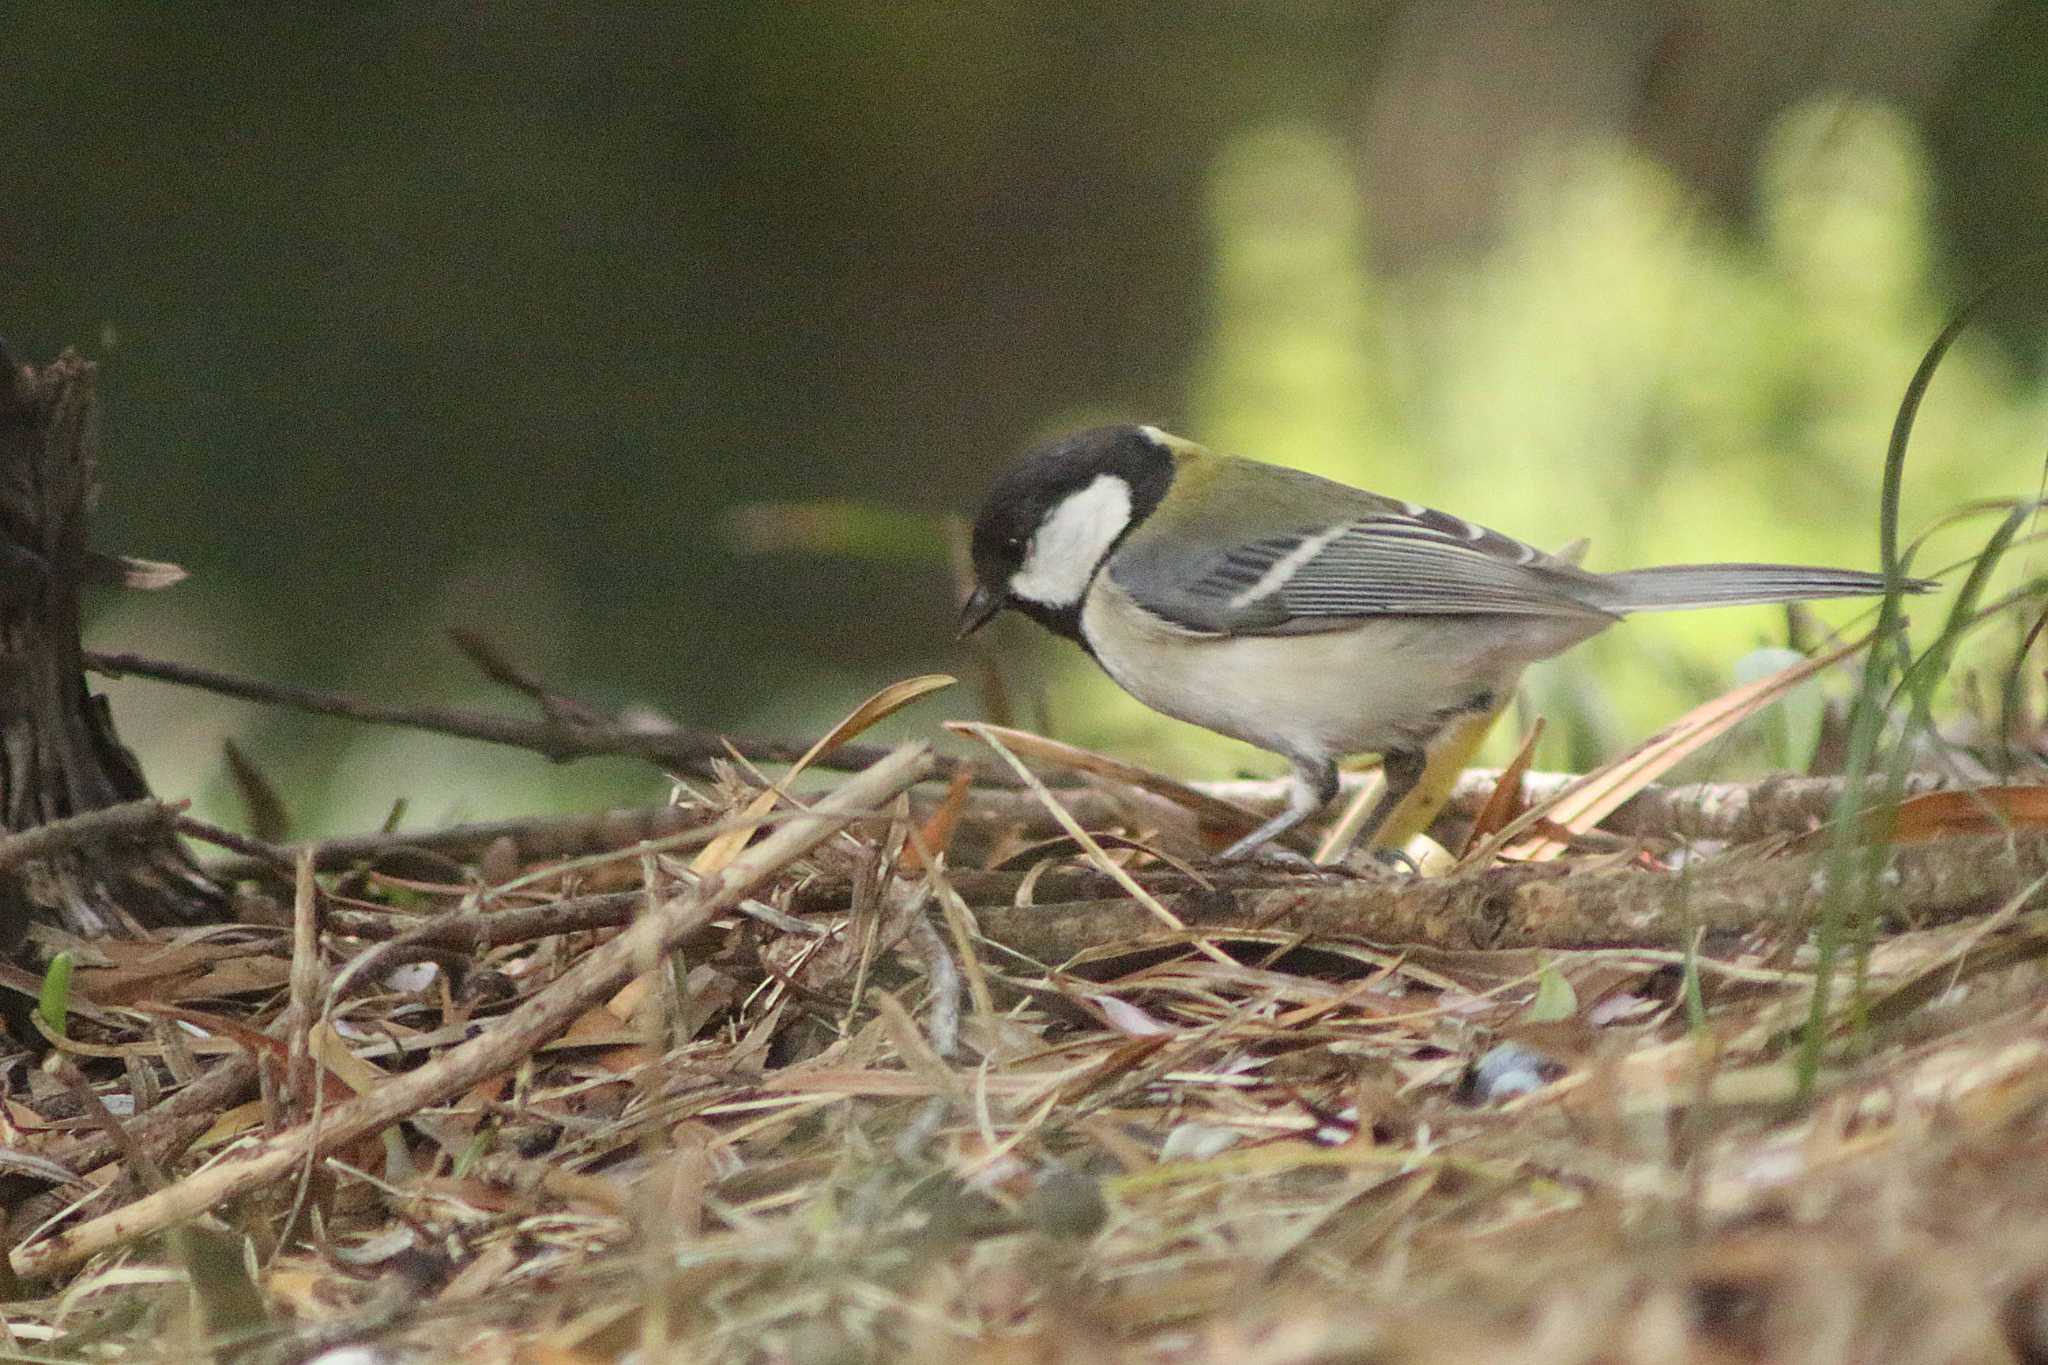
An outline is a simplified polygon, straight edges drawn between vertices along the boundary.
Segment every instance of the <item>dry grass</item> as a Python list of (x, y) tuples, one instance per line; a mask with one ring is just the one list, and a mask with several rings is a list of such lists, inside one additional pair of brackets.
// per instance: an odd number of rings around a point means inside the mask
[[(1022, 876), (981, 872), (990, 854), (1028, 842), (1017, 792), (897, 800), (770, 874), (751, 898), (682, 939), (682, 951), (460, 1094), (298, 1163), (170, 1234), (140, 1236), (33, 1284), (4, 1309), (3, 1359), (305, 1358), (349, 1340), (425, 1360), (1372, 1362), (2013, 1361), (2048, 1359), (2048, 1005), (2033, 958), (2048, 941), (2025, 870), (2042, 856), (2023, 802), (2008, 832), (1962, 845), (1938, 820), (1928, 844), (2015, 868), (2011, 896), (1924, 928), (1894, 904), (1871, 940), (1862, 995), (1842, 991), (1817, 1095), (1798, 1096), (1791, 1061), (1811, 997), (1812, 951), (1777, 918), (1701, 935), (1668, 921), (1608, 946), (1456, 950), (1229, 920), (1233, 897), (1344, 890), (1343, 879), (1267, 869), (1193, 878), (1113, 837), (1080, 858), (1064, 843), (1021, 856)], [(0, 1122), (15, 1241), (35, 1245), (150, 1188), (132, 1153), (59, 1178), (99, 1134), (82, 1089), (129, 1114), (254, 1050), (266, 1059), (266, 1085), (165, 1163), (170, 1188), (239, 1161), (268, 1134), (308, 1131), (532, 1001), (618, 930), (545, 933), (457, 953), (393, 933), (422, 915), (492, 916), (644, 890), (651, 905), (707, 895), (741, 844), (713, 838), (763, 790), (738, 774), (682, 799), (697, 832), (605, 856), (530, 864), (500, 847), (454, 879), (399, 877), (395, 858), (325, 879), (314, 899), (331, 924), (294, 956), (290, 929), (250, 924), (144, 944), (86, 944), (63, 1052), (82, 1080), (12, 1062)], [(1217, 911), (1178, 935), (1140, 905), (1130, 940), (1101, 942), (1079, 962), (1031, 961), (980, 927), (994, 904), (1129, 898), (1090, 858), (1156, 894)], [(1568, 854), (1546, 875), (1733, 882), (1785, 852), (1779, 840), (1697, 854), (1640, 829), (1623, 842)], [(1137, 814), (1119, 833), (1142, 845), (1165, 837)]]

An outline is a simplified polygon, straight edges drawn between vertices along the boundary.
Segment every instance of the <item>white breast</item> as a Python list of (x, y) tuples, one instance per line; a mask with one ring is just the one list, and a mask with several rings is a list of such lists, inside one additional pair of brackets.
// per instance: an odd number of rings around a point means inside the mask
[(1166, 714), (1280, 753), (1338, 756), (1421, 742), (1441, 725), (1445, 709), (1462, 706), (1479, 693), (1505, 694), (1528, 663), (1559, 651), (1591, 632), (1586, 621), (1505, 617), (1382, 617), (1330, 632), (1281, 636), (1213, 636), (1188, 633), (1144, 611), (1104, 572), (1089, 590), (1081, 616), (1082, 631), (1107, 673), (1138, 699)]

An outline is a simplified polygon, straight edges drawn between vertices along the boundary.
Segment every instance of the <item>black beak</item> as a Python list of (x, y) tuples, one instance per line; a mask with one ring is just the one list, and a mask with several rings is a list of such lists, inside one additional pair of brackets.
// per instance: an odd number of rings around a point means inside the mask
[(961, 613), (960, 637), (964, 638), (982, 627), (1007, 605), (1007, 594), (986, 585), (978, 585), (963, 605)]

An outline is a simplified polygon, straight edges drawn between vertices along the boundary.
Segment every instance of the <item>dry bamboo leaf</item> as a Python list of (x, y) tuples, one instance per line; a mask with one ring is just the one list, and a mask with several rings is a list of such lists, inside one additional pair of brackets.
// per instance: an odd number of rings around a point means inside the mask
[[(924, 674), (892, 683), (870, 696), (810, 747), (789, 769), (780, 783), (763, 791), (745, 808), (748, 820), (765, 816), (782, 796), (782, 790), (812, 763), (918, 699), (954, 684), (958, 680), (946, 674)], [(692, 863), (692, 870), (702, 876), (722, 869), (746, 846), (756, 831), (749, 827), (730, 831), (707, 844)]]
[[(645, 1031), (629, 1022), (622, 1024), (622, 1017), (630, 1021), (630, 1013), (623, 1016), (618, 1012), (621, 999), (647, 978), (641, 977), (630, 983), (603, 1005), (594, 1006), (569, 1024), (559, 1036), (543, 1047), (543, 1051), (583, 1048), (601, 1049), (595, 1055), (596, 1063), (617, 1074), (622, 1074), (652, 1059)], [(645, 992), (636, 995), (636, 1008), (645, 1006)]]
[[(610, 998), (601, 1008), (612, 1016), (611, 1027), (618, 1028), (621, 1022), (630, 1023), (643, 1007), (654, 987), (652, 977), (642, 975), (630, 981)], [(579, 1020), (577, 1025), (572, 1025), (572, 1031), (586, 1022)]]
[[(953, 723), (948, 726), (979, 738), (1008, 763), (1047, 810), (1082, 847), (1095, 865), (1110, 876), (1150, 914), (1172, 930), (1187, 934), (1187, 926), (1116, 863), (1057, 800), (1031, 770), (1009, 749), (993, 727), (976, 723)], [(1197, 936), (1192, 940), (1197, 950), (1217, 961), (1228, 963), (1232, 960), (1206, 938)]]
[(1629, 798), (1677, 764), (1815, 674), (1854, 655), (1870, 643), (1867, 637), (1730, 691), (1699, 706), (1619, 758), (1590, 773), (1544, 805), (1527, 812), (1481, 850), (1488, 858), (1492, 849), (1526, 861), (1551, 861), (1569, 849), (1569, 841), (1545, 835), (1513, 841), (1511, 832), (1545, 819), (1574, 834), (1585, 834)]
[(716, 1129), (700, 1121), (690, 1120), (675, 1125), (669, 1132), (671, 1155), (653, 1168), (644, 1181), (646, 1187), (660, 1198), (660, 1208), (676, 1235), (693, 1239), (703, 1232), (705, 1196), (717, 1182), (719, 1172), (713, 1155), (721, 1140)]
[(266, 1104), (260, 1100), (253, 1100), (222, 1112), (195, 1142), (195, 1146), (203, 1150), (221, 1146), (262, 1129), (266, 1119)]
[[(1893, 813), (1881, 808), (1866, 809), (1860, 816), (1864, 839), (1887, 838), (1894, 843), (1917, 843), (2018, 829), (2048, 829), (2048, 787), (2037, 785), (2007, 785), (1927, 792), (1901, 802)], [(1805, 852), (1824, 846), (1834, 837), (1831, 829), (1814, 830), (1789, 844), (1788, 851)]]
[(1131, 786), (1193, 812), (1204, 830), (1235, 835), (1248, 832), (1262, 823), (1262, 817), (1250, 808), (1208, 794), (1156, 771), (1086, 749), (1013, 728), (977, 722), (945, 722), (945, 729), (973, 736), (994, 735), (1019, 756)]
[(387, 1074), (373, 1064), (355, 1055), (340, 1036), (325, 1022), (315, 1024), (308, 1034), (308, 1054), (331, 1074), (339, 1078), (357, 1094), (366, 1093), (388, 1079)]
[(84, 580), (97, 585), (149, 591), (159, 590), (173, 586), (189, 577), (189, 571), (178, 564), (88, 550), (83, 557), (82, 566)]
[(1472, 826), (1460, 855), (1460, 861), (1471, 856), (1475, 849), (1502, 829), (1513, 819), (1522, 803), (1523, 780), (1533, 759), (1534, 750), (1545, 729), (1545, 719), (1537, 716), (1513, 758), (1501, 772)]
[(522, 1252), (509, 1243), (500, 1242), (488, 1246), (458, 1272), (440, 1292), (439, 1301), (452, 1304), (482, 1299), (492, 1294), (502, 1294), (509, 1291), (510, 1283), (519, 1269)]
[(278, 989), (288, 980), (289, 962), (266, 948), (246, 944), (191, 942), (168, 945), (154, 942), (109, 940), (97, 946), (112, 966), (77, 968), (74, 979), (76, 992), (94, 1003), (111, 1006), (146, 1001), (164, 1003)]
[(900, 865), (905, 871), (914, 874), (925, 869), (927, 851), (936, 859), (946, 852), (971, 790), (974, 773), (972, 765), (963, 763), (956, 769), (946, 795), (920, 830), (917, 838), (910, 841), (903, 850)]

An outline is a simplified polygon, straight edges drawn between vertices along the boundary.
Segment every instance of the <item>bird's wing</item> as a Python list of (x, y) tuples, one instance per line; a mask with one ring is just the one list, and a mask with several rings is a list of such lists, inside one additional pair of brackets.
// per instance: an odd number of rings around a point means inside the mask
[(1333, 630), (1365, 618), (1395, 615), (1492, 615), (1606, 617), (1613, 615), (1599, 606), (1598, 577), (1505, 535), (1418, 505), (1375, 498), (1371, 509), (1333, 524), (1258, 536), (1193, 560), (1175, 554), (1170, 543), (1134, 541), (1110, 563), (1111, 576), (1148, 610), (1187, 630), (1217, 634), (1285, 634)]

